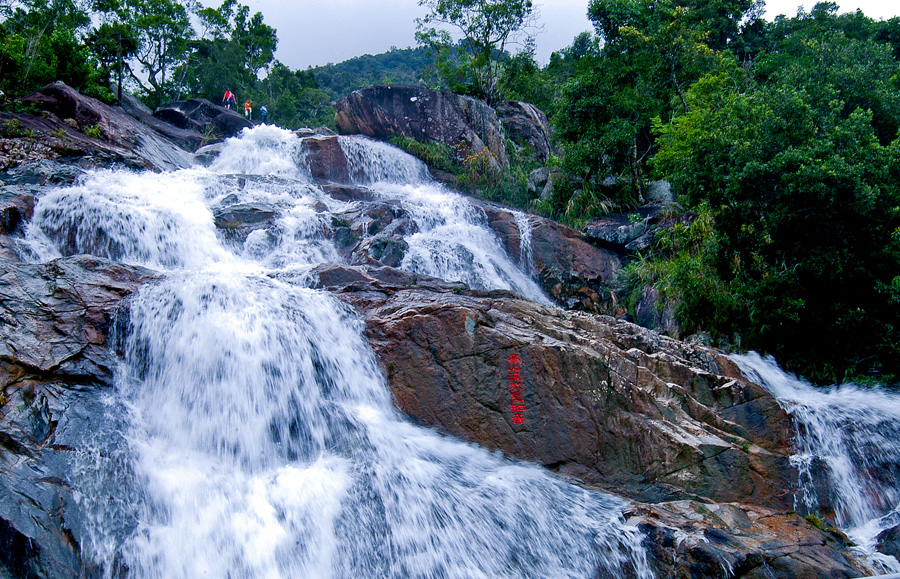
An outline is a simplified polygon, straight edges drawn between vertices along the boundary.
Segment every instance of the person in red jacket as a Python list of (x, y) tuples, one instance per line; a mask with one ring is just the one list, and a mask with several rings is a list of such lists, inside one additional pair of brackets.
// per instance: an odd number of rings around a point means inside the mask
[(230, 90), (226, 90), (223, 99), (223, 104), (224, 108), (231, 110), (235, 110), (235, 106), (236, 102), (235, 96)]

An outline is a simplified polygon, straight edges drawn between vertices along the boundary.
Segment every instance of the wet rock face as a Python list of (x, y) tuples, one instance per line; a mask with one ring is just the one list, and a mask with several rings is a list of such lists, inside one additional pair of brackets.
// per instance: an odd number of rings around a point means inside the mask
[(877, 550), (885, 554), (892, 556), (900, 560), (900, 525), (898, 525), (881, 532), (876, 538), (877, 542)]
[(109, 348), (108, 337), (116, 312), (125, 298), (141, 284), (154, 277), (148, 270), (117, 265), (89, 256), (75, 256), (37, 265), (4, 262), (0, 279), (0, 312), (3, 322), (0, 331), (0, 388), (17, 388), (24, 384), (35, 385), (49, 380), (66, 381), (78, 380), (102, 384), (111, 384), (115, 352)]
[(474, 98), (412, 86), (388, 85), (359, 90), (334, 102), (337, 127), (342, 134), (360, 134), (386, 141), (395, 136), (401, 136), (423, 142), (433, 142), (448, 146), (457, 153), (459, 161), (486, 150), (490, 152), (492, 165), (496, 168), (506, 167), (508, 163), (503, 138), (503, 129), (496, 112), (485, 103)]
[(845, 579), (859, 576), (859, 562), (845, 552), (849, 545), (844, 536), (822, 532), (795, 514), (785, 514), (763, 507), (741, 504), (704, 504), (692, 501), (678, 501), (656, 505), (635, 505), (625, 513), (630, 522), (637, 525), (645, 535), (649, 562), (659, 577), (678, 579), (737, 577), (749, 579), (794, 578), (814, 579), (819, 578)]
[(348, 160), (336, 137), (310, 137), (304, 139), (303, 143), (306, 153), (306, 163), (313, 178), (319, 181), (343, 184), (350, 184), (351, 180)]
[(397, 201), (381, 201), (353, 207), (333, 217), (331, 235), (339, 251), (353, 264), (379, 264), (391, 267), (399, 267), (408, 248), (405, 237), (416, 232), (417, 227), (411, 218)]
[(103, 390), (112, 383), (116, 346), (109, 341), (116, 332), (115, 323), (128, 317), (123, 311), (125, 300), (139, 285), (154, 279), (148, 270), (118, 265), (88, 256), (78, 256), (36, 265), (0, 261), (0, 451), (0, 576), (3, 569), (15, 577), (75, 578), (100, 575), (100, 571), (82, 559), (84, 507), (75, 497), (86, 473), (72, 471), (76, 455), (96, 453), (96, 460), (109, 461), (118, 448), (128, 447), (123, 440), (90, 441), (96, 419), (104, 413)]
[[(603, 317), (564, 312), (511, 298), (509, 292), (471, 292), (428, 282), (419, 277), (414, 285), (385, 284), (376, 280), (342, 289), (338, 296), (357, 308), (366, 319), (366, 334), (383, 365), (398, 406), (422, 423), (519, 458), (534, 461), (578, 479), (639, 500), (653, 502), (700, 496), (715, 501), (739, 501), (791, 509), (790, 430), (786, 415), (769, 395), (758, 386), (741, 380), (729, 360), (711, 351), (670, 340), (631, 324)], [(514, 423), (506, 362), (512, 353), (522, 358), (524, 422)]]
[(34, 106), (43, 112), (42, 116), (0, 114), (0, 120), (6, 128), (15, 126), (15, 131), (7, 130), (4, 136), (15, 139), (29, 154), (21, 157), (9, 156), (4, 162), (0, 146), (0, 168), (10, 168), (41, 159), (92, 158), (91, 166), (119, 163), (136, 168), (159, 170), (186, 167), (191, 163), (190, 156), (167, 137), (129, 115), (119, 108), (112, 107), (79, 93), (61, 82), (57, 82), (19, 100), (25, 104)]
[(30, 221), (33, 214), (35, 200), (32, 195), (25, 194), (15, 195), (10, 192), (0, 191), (0, 235), (8, 235), (17, 231), (25, 222)]
[[(523, 269), (533, 271), (543, 290), (562, 307), (596, 313), (608, 313), (612, 308), (611, 291), (617, 284), (621, 261), (616, 253), (590, 244), (583, 234), (571, 228), (544, 218), (529, 215), (531, 243), (530, 263), (519, 263)], [(488, 216), (489, 225), (498, 236), (511, 256), (523, 256), (521, 233), (512, 213), (505, 209), (489, 204), (475, 202)]]

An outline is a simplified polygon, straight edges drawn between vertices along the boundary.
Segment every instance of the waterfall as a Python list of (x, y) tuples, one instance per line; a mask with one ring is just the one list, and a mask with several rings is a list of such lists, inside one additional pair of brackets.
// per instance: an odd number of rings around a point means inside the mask
[(900, 394), (879, 388), (846, 384), (823, 389), (817, 388), (781, 370), (773, 360), (754, 353), (733, 357), (746, 375), (768, 389), (791, 417), (795, 427), (796, 454), (791, 459), (798, 472), (797, 506), (800, 511), (814, 514), (831, 511), (836, 524), (845, 531), (862, 550), (884, 566), (886, 571), (899, 572), (900, 566), (895, 558), (874, 553), (875, 537), (882, 531), (900, 524)]
[[(192, 169), (163, 174), (100, 171), (40, 199), (27, 234), (26, 246), (35, 261), (84, 252), (160, 270), (162, 279), (145, 285), (131, 301), (129, 318), (117, 340), (123, 353), (112, 391), (93, 431), (98, 440), (122, 442), (115, 451), (79, 453), (72, 468), (91, 480), (79, 490), (77, 509), (85, 515), (76, 530), (86, 558), (101, 564), (106, 578), (125, 568), (133, 578), (275, 577), (651, 577), (637, 528), (624, 524), (622, 500), (568, 483), (533, 465), (519, 463), (410, 423), (392, 406), (389, 391), (355, 313), (326, 292), (298, 285), (303, 276), (280, 276), (284, 271), (342, 260), (332, 243), (322, 235), (322, 224), (351, 203), (334, 200), (310, 181), (296, 136), (267, 125), (228, 141), (221, 156), (207, 169)], [(504, 253), (479, 214), (465, 200), (429, 182), (404, 153), (377, 144), (371, 170), (354, 171), (379, 195), (399, 199), (416, 220), (424, 240), (408, 242), (415, 255), (402, 267), (462, 277), (476, 287), (514, 289), (535, 299), (547, 299)], [(267, 225), (234, 242), (215, 227), (216, 216), (234, 206), (254, 211)], [(352, 163), (365, 169), (368, 149), (356, 142)], [(463, 235), (446, 260), (439, 240)], [(396, 182), (392, 158), (408, 165), (399, 169), (413, 182)]]
[(514, 211), (513, 214), (517, 228), (519, 232), (519, 263), (521, 268), (528, 274), (533, 277), (535, 273), (532, 236), (532, 226), (527, 214), (520, 211)]

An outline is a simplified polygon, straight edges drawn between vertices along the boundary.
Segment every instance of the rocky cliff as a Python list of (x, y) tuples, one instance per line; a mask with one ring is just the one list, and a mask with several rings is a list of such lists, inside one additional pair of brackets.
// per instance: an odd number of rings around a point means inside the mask
[[(549, 221), (531, 218), (532, 268), (563, 309), (539, 305), (506, 291), (482, 291), (396, 269), (415, 225), (400, 206), (352, 183), (334, 137), (308, 137), (305, 157), (321, 188), (334, 199), (357, 201), (320, 232), (333, 242), (347, 263), (320, 266), (301, 279), (332, 293), (357, 311), (398, 407), (417, 422), (516, 459), (532, 461), (572, 481), (630, 499), (626, 517), (643, 532), (651, 564), (658, 577), (855, 577), (865, 572), (840, 533), (822, 531), (793, 512), (792, 428), (788, 415), (763, 388), (745, 379), (731, 361), (719, 352), (668, 338), (624, 321), (597, 314), (619, 267), (615, 254), (588, 244), (580, 234)], [(68, 456), (98, 451), (98, 460), (116, 460), (115, 441), (90, 441), (91, 422), (111, 384), (117, 356), (117, 338), (128, 319), (128, 296), (161, 274), (88, 256), (71, 255), (43, 264), (23, 263), (18, 240), (44, 187), (73, 179), (66, 166), (20, 162), (4, 175), (0, 210), (0, 487), (0, 573), (18, 577), (94, 577), (101, 571), (82, 557), (81, 545), (90, 540), (78, 521), (93, 515), (77, 498), (90, 473), (73, 473)], [(279, 207), (233, 202), (222, 206), (215, 216), (222, 238), (238, 241), (269, 226)], [(522, 232), (515, 214), (499, 206), (477, 205), (511, 255), (522, 256)], [(139, 150), (125, 142), (91, 144), (114, 162), (142, 163)], [(93, 124), (89, 112), (76, 112), (65, 118)], [(56, 119), (33, 118), (34, 128)], [(126, 568), (105, 571), (125, 577)], [(110, 521), (126, 528), (135, 521)]]

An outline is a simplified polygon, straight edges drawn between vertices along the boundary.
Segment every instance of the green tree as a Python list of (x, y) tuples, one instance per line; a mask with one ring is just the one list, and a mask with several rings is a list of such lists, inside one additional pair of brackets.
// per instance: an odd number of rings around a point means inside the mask
[(226, 0), (217, 8), (201, 8), (196, 11), (201, 27), (201, 35), (191, 43), (192, 52), (187, 60), (179, 69), (177, 73), (183, 87), (188, 93), (218, 102), (225, 90), (231, 90), (245, 98), (254, 98), (258, 91), (259, 74), (263, 70), (268, 70), (272, 63), (277, 43), (276, 31), (263, 22), (263, 17), (259, 12), (251, 16), (248, 7), (239, 4), (234, 0)]
[(268, 75), (260, 84), (260, 91), (254, 100), (268, 105), (270, 121), (286, 128), (296, 129), (302, 127), (334, 126), (334, 113), (329, 95), (319, 88), (312, 71), (293, 71), (276, 60)]
[(680, 6), (671, 0), (593, 0), (589, 6), (589, 16), (596, 26), (603, 47), (594, 53), (584, 46), (573, 76), (563, 88), (559, 110), (555, 120), (557, 135), (564, 148), (563, 170), (569, 175), (571, 186), (558, 189), (552, 201), (552, 213), (562, 215), (573, 222), (612, 208), (641, 201), (648, 176), (647, 164), (655, 151), (655, 137), (651, 130), (653, 118), (668, 119), (687, 108), (684, 91), (699, 77), (712, 70), (735, 68), (737, 64), (728, 53), (714, 50), (707, 45), (706, 20), (695, 15), (690, 8)]
[(28, 0), (17, 3), (14, 9), (7, 5), (7, 18), (0, 23), (0, 90), (11, 96), (27, 93), (55, 80), (61, 80), (74, 87), (95, 96), (104, 97), (103, 89), (100, 85), (95, 63), (90, 53), (80, 40), (80, 35), (90, 22), (87, 12), (78, 4), (70, 0)]
[(419, 4), (430, 11), (424, 18), (417, 20), (418, 29), (417, 38), (420, 44), (435, 47), (446, 56), (448, 47), (454, 46), (449, 31), (436, 26), (450, 27), (461, 34), (463, 54), (451, 56), (462, 57), (462, 65), (470, 73), (477, 95), (490, 104), (495, 104), (501, 95), (498, 85), (500, 75), (498, 59), (503, 57), (508, 43), (532, 23), (534, 14), (531, 0), (419, 0)]
[[(900, 68), (873, 66), (888, 48), (827, 31), (818, 39), (827, 46), (809, 45), (784, 70), (769, 72), (770, 63), (759, 63), (766, 72), (764, 84), (738, 82), (724, 74), (707, 76), (688, 90), (688, 109), (668, 124), (659, 124), (660, 148), (655, 165), (692, 207), (707, 207), (715, 225), (715, 250), (709, 259), (718, 286), (728, 288), (731, 308), (740, 311), (726, 320), (712, 320), (696, 295), (698, 288), (677, 281), (672, 284), (681, 300), (688, 296), (697, 307), (682, 308), (682, 321), (709, 324), (704, 328), (725, 336), (739, 331), (746, 346), (772, 352), (789, 368), (816, 380), (831, 381), (862, 374), (900, 375), (900, 311), (897, 307), (897, 283), (900, 260), (900, 140), (883, 143), (872, 105), (878, 103), (882, 83), (898, 76)], [(834, 58), (821, 60), (820, 50)], [(854, 74), (864, 77), (846, 82)]]
[(526, 43), (525, 48), (504, 62), (498, 84), (498, 90), (502, 99), (523, 101), (533, 104), (549, 115), (553, 112), (555, 92), (550, 78), (541, 68), (536, 61), (534, 43), (530, 39)]
[(121, 101), (122, 97), (124, 76), (130, 73), (131, 69), (127, 62), (136, 54), (138, 47), (138, 35), (136, 30), (125, 22), (115, 20), (108, 22), (104, 22), (87, 36), (86, 41), (92, 52), (99, 61), (104, 73), (104, 79), (108, 85), (114, 75), (117, 87), (116, 101)]
[(152, 106), (157, 106), (176, 96), (178, 83), (172, 77), (172, 72), (187, 59), (191, 47), (190, 42), (195, 33), (190, 21), (186, 6), (178, 0), (127, 0), (125, 7), (129, 23), (138, 31), (138, 46), (135, 57), (146, 77), (146, 83), (136, 74), (132, 73), (132, 79), (145, 90)]

